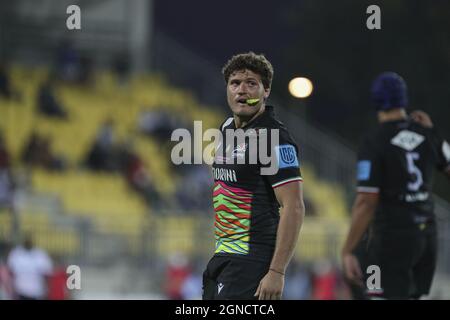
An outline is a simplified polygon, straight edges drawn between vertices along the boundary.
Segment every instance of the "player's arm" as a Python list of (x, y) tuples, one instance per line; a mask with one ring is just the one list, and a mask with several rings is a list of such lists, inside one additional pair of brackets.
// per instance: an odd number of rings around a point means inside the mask
[(270, 269), (266, 275), (261, 281), (255, 295), (261, 300), (267, 300), (280, 299), (281, 297), (284, 285), (284, 275), (288, 264), (293, 255), (298, 239), (300, 229), (303, 221), (305, 209), (303, 199), (301, 181), (294, 181), (274, 189), (275, 194), (280, 206), (280, 219), (278, 227), (275, 251), (270, 265)]
[(350, 228), (342, 252), (342, 258), (344, 267), (344, 271), (347, 278), (352, 281), (361, 284), (362, 273), (358, 262), (353, 254), (353, 251), (366, 231), (373, 217), (378, 204), (379, 198), (378, 193), (373, 193), (359, 192), (357, 195), (352, 208), (352, 218)]
[(296, 181), (274, 189), (275, 194), (280, 206), (280, 220), (277, 232), (277, 239), (276, 246), (270, 268), (284, 273), (289, 262), (293, 254), (297, 242), (300, 229), (303, 221), (305, 210), (303, 199), (302, 188), (301, 182)]
[[(434, 132), (435, 143), (438, 155), (438, 161), (440, 162), (438, 165), (443, 173), (450, 179), (450, 147), (448, 143), (437, 135), (435, 131)], [(420, 110), (415, 110), (410, 115), (411, 119), (423, 126), (430, 129), (435, 128), (432, 121), (428, 114)]]
[(360, 264), (353, 252), (367, 230), (376, 210), (379, 200), (380, 187), (382, 184), (383, 171), (382, 166), (383, 145), (380, 146), (378, 136), (369, 134), (362, 142), (359, 148), (356, 174), (357, 182), (357, 194), (352, 207), (352, 215), (350, 227), (342, 251), (342, 260), (344, 273), (347, 279), (356, 284), (362, 285), (362, 274)]
[(411, 111), (410, 117), (412, 120), (418, 123), (424, 127), (429, 128), (433, 128), (433, 123), (431, 119), (428, 114), (420, 110), (416, 110), (412, 112)]

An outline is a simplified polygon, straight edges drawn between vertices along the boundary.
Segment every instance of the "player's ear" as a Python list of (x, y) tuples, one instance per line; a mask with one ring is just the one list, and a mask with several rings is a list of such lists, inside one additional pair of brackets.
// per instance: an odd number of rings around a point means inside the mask
[(267, 100), (270, 94), (271, 89), (269, 88), (264, 88), (264, 100)]

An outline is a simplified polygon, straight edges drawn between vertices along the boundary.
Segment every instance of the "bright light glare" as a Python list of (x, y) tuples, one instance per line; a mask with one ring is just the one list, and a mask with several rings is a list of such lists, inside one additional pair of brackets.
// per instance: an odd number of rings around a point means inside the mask
[(296, 77), (289, 82), (289, 91), (291, 95), (297, 98), (304, 98), (309, 97), (313, 90), (313, 86), (312, 83), (309, 79), (302, 77)]

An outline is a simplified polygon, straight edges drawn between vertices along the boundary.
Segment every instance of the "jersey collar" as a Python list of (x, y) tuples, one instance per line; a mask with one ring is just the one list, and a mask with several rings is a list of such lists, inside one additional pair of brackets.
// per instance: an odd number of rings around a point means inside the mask
[[(254, 119), (250, 122), (245, 125), (246, 126), (241, 127), (241, 129), (246, 129), (255, 127), (260, 123), (269, 118), (273, 118), (275, 114), (274, 109), (274, 107), (266, 104), (264, 112), (259, 115)], [(233, 120), (233, 125), (234, 129), (236, 129), (236, 125), (234, 121)]]

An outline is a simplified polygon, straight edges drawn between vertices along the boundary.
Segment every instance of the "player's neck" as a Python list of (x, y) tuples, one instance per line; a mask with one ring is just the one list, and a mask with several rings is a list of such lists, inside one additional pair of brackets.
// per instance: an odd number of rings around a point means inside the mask
[(256, 114), (255, 114), (251, 117), (240, 117), (236, 115), (234, 115), (235, 127), (237, 128), (241, 128), (245, 126), (252, 121), (261, 114), (265, 111), (265, 105), (263, 104)]
[(381, 123), (395, 121), (401, 120), (405, 120), (407, 119), (407, 115), (405, 109), (401, 108), (398, 108), (387, 111), (380, 111), (377, 113), (378, 121)]

